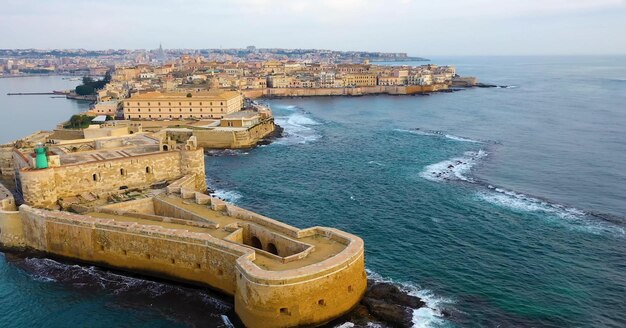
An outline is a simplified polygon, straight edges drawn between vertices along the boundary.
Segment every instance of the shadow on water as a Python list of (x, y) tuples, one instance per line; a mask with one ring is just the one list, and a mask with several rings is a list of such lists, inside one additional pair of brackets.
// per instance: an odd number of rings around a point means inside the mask
[(151, 278), (103, 268), (70, 262), (63, 259), (43, 257), (40, 253), (27, 252), (23, 253), (11, 253), (2, 254), (8, 263), (18, 268), (34, 280), (45, 283), (52, 283), (78, 295), (79, 298), (90, 298), (95, 295), (99, 298), (107, 299), (106, 306), (121, 309), (125, 311), (154, 312), (170, 321), (170, 325), (193, 327), (244, 327), (234, 311), (233, 300), (227, 296), (208, 289)]

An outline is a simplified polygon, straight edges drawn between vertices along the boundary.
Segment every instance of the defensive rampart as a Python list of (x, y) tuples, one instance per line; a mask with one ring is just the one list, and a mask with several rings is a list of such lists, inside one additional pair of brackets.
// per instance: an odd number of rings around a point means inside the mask
[(234, 296), (236, 312), (248, 327), (285, 327), (318, 325), (344, 314), (357, 304), (365, 290), (367, 282), (364, 267), (363, 241), (357, 237), (334, 229), (317, 227), (301, 230), (198, 193), (180, 188), (180, 196), (163, 196), (104, 206), (84, 215), (52, 210), (37, 209), (23, 204), (18, 211), (0, 212), (0, 242), (6, 247), (27, 247), (59, 256), (111, 267), (208, 286)]
[(448, 84), (435, 84), (423, 86), (416, 85), (406, 86), (370, 86), (354, 87), (332, 88), (270, 88), (242, 90), (245, 97), (249, 98), (272, 97), (300, 97), (323, 96), (356, 96), (380, 94), (399, 95), (405, 95), (435, 92), (448, 89)]

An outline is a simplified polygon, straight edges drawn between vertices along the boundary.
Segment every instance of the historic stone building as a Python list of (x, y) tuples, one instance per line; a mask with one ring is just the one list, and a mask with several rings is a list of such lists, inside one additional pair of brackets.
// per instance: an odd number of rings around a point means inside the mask
[(242, 109), (243, 105), (243, 97), (240, 92), (216, 90), (217, 91), (187, 92), (169, 92), (165, 93), (157, 92), (149, 92), (136, 94), (123, 101), (123, 108), (124, 118), (136, 120), (173, 119), (187, 119), (194, 118), (198, 119), (209, 118), (219, 119), (226, 115), (236, 112)]

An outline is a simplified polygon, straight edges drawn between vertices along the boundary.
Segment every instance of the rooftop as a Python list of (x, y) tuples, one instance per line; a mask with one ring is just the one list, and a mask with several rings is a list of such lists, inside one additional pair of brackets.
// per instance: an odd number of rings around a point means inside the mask
[[(163, 93), (158, 91), (134, 94), (129, 100), (163, 100), (174, 99), (179, 100), (182, 98), (192, 100), (222, 100), (231, 99), (236, 97), (240, 95), (239, 92), (234, 91), (220, 90), (214, 90), (210, 91), (190, 92), (171, 92)], [(188, 97), (189, 93), (193, 96)]]

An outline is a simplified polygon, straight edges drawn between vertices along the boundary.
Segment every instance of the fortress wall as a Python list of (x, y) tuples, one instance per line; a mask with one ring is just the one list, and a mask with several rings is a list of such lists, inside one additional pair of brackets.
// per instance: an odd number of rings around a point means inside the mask
[(210, 286), (231, 295), (235, 293), (236, 276), (235, 267), (236, 259), (250, 250), (203, 234), (178, 232), (158, 227), (143, 228), (134, 224), (116, 222), (111, 220), (103, 220), (64, 212), (40, 210), (25, 206), (20, 212), (24, 222), (24, 234), (27, 246), (59, 256), (146, 274)]
[(14, 174), (13, 155), (13, 145), (0, 145), (0, 176), (13, 177), (15, 173)]
[(307, 280), (285, 279), (272, 284), (260, 283), (250, 276), (245, 274), (245, 269), (241, 268), (237, 277), (237, 292), (235, 296), (235, 310), (246, 326), (258, 328), (306, 326), (322, 323), (333, 319), (345, 313), (358, 303), (364, 293), (367, 286), (367, 279), (364, 269), (364, 261), (363, 252), (359, 252), (351, 261), (343, 263), (334, 271), (317, 276), (305, 274)]
[(78, 196), (82, 193), (105, 194), (120, 190), (120, 187), (135, 188), (147, 188), (152, 184), (160, 181), (177, 179), (184, 175), (202, 172), (201, 176), (196, 179), (196, 187), (203, 191), (206, 187), (204, 179), (204, 159), (202, 149), (190, 151), (180, 151), (162, 152), (140, 156), (57, 167), (38, 170), (31, 170), (27, 169), (20, 172), (23, 195), (26, 203), (35, 207), (54, 208), (59, 198)]
[(240, 218), (277, 231), (293, 238), (297, 238), (300, 236), (298, 234), (300, 230), (296, 228), (273, 219), (263, 216), (254, 212), (243, 209), (236, 206), (225, 203), (227, 215), (234, 217)]
[(11, 192), (0, 183), (0, 244), (16, 247), (21, 246), (23, 243), (22, 222), (16, 207), (15, 201)]
[[(0, 211), (0, 242), (9, 247), (22, 245), (59, 256), (134, 272), (209, 286), (235, 296), (235, 311), (247, 326), (252, 328), (301, 326), (317, 324), (336, 318), (346, 312), (361, 299), (368, 281), (364, 269), (363, 241), (359, 238), (330, 229), (329, 234), (335, 234), (350, 241), (345, 251), (317, 265), (283, 271), (268, 271), (261, 269), (252, 262), (254, 254), (251, 249), (204, 234), (175, 230), (154, 226), (144, 226), (134, 223), (95, 218), (66, 212), (41, 210), (23, 204), (19, 213), (13, 212), (11, 220), (21, 221), (22, 242), (7, 239), (6, 215)], [(238, 229), (230, 236), (235, 240), (243, 239), (243, 229)]]
[(0, 246), (13, 247), (20, 247), (24, 245), (24, 238), (22, 225), (22, 221), (20, 215), (18, 211), (10, 211), (0, 210)]
[(422, 86), (417, 85), (403, 86), (366, 86), (354, 87), (332, 88), (269, 88), (249, 90), (242, 90), (244, 96), (249, 98), (272, 97), (297, 97), (320, 96), (342, 96), (359, 95), (382, 94), (402, 95), (411, 94), (433, 92), (448, 89), (448, 84), (432, 84), (434, 85)]
[(202, 129), (193, 130), (193, 135), (196, 136), (199, 147), (210, 148), (228, 148), (232, 147), (235, 143), (235, 136), (234, 132), (226, 131), (221, 131)]
[(161, 216), (176, 218), (193, 221), (205, 223), (210, 222), (208, 219), (182, 208), (176, 206), (159, 199), (154, 198), (154, 202), (155, 214)]
[(261, 243), (261, 248), (269, 253), (269, 243), (273, 244), (277, 250), (278, 256), (282, 257), (286, 257), (303, 252), (312, 247), (312, 245), (295, 240), (275, 233), (263, 227), (254, 224), (246, 223), (242, 223), (243, 228), (243, 243), (247, 245), (253, 245), (252, 241), (252, 237), (256, 237)]

